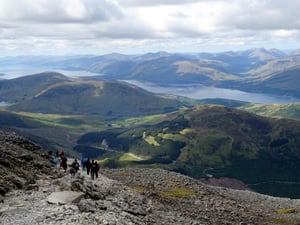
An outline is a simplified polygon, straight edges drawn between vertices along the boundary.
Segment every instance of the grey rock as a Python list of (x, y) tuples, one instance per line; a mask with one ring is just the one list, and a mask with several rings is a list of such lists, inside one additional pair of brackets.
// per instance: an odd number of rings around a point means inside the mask
[(82, 179), (74, 179), (76, 180), (72, 180), (71, 183), (71, 190), (73, 191), (77, 191), (77, 192), (81, 191), (82, 192), (86, 192), (86, 188), (84, 186), (84, 180)]
[(83, 212), (92, 212), (92, 213), (96, 212), (97, 208), (96, 207), (96, 202), (94, 201), (89, 200), (85, 199), (84, 199), (80, 201), (77, 205), (80, 211)]
[(26, 185), (32, 184), (36, 184), (36, 177), (32, 175), (29, 175), (26, 179)]
[(64, 191), (60, 192), (55, 192), (53, 193), (49, 196), (47, 198), (48, 203), (55, 204), (61, 204), (74, 203), (78, 203), (84, 195), (84, 193), (79, 192), (67, 191)]
[(25, 190), (29, 191), (27, 190), (37, 190), (35, 191), (39, 190), (39, 186), (36, 184), (30, 184), (26, 186), (25, 189)]
[(34, 158), (33, 157), (31, 154), (23, 154), (19, 156), (19, 158), (24, 160), (28, 162), (33, 161)]
[(11, 162), (10, 161), (6, 159), (0, 158), (0, 164), (6, 167), (11, 167)]
[(24, 187), (26, 183), (26, 180), (23, 178), (16, 176), (7, 176), (5, 177), (7, 180), (11, 180), (10, 181), (15, 187), (20, 189)]

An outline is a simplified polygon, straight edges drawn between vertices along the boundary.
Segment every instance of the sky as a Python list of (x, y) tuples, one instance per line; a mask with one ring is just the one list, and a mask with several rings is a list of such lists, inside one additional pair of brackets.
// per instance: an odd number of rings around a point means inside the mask
[(243, 50), (251, 48), (277, 48), (282, 50), (299, 49), (300, 37), (300, 0), (295, 0), (0, 0), (0, 56), (13, 55), (56, 55), (87, 54), (100, 55), (115, 52), (126, 54), (139, 54), (149, 52), (165, 51), (172, 52), (215, 52)]

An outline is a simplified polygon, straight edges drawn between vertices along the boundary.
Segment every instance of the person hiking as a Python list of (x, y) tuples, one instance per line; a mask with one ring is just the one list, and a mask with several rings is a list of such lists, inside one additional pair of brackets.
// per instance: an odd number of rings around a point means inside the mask
[(68, 166), (67, 165), (67, 158), (63, 156), (61, 158), (60, 168), (63, 168), (65, 171), (66, 172)]
[(79, 164), (76, 158), (71, 165), (70, 172), (73, 177), (78, 171), (79, 169)]
[(88, 158), (82, 157), (81, 160), (82, 171), (85, 171), (87, 159)]
[(92, 160), (91, 167), (91, 178), (94, 179), (95, 177), (98, 178), (99, 165), (96, 161)]
[(94, 162), (95, 166), (95, 175), (97, 179), (98, 177), (98, 173), (100, 168), (98, 162), (96, 161)]
[(75, 169), (76, 171), (76, 173), (79, 169), (79, 164), (76, 158), (71, 165), (71, 167)]
[(89, 158), (88, 158), (85, 164), (85, 165), (87, 169), (87, 175), (91, 174), (90, 173), (91, 167), (91, 163)]

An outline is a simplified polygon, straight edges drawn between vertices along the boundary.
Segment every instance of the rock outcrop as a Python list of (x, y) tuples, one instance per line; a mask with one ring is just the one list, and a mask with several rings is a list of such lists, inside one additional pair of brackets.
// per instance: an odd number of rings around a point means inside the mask
[(9, 191), (18, 188), (20, 189), (25, 188), (29, 189), (34, 188), (37, 180), (45, 175), (50, 175), (57, 176), (60, 175), (53, 170), (53, 164), (51, 164), (49, 156), (46, 151), (42, 150), (39, 146), (32, 143), (26, 139), (20, 136), (13, 132), (8, 132), (0, 130), (0, 195), (3, 195)]

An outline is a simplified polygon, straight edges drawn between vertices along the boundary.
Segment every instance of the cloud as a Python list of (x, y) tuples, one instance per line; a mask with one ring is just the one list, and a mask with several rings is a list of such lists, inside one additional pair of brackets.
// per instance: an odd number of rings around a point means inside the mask
[(8, 1), (4, 0), (0, 0), (0, 15), (1, 21), (10, 22), (50, 23), (84, 23), (98, 21), (105, 21), (113, 19), (119, 19), (122, 17), (122, 13), (119, 7), (111, 1), (107, 0), (100, 0), (102, 1), (93, 0), (26, 0)]
[(135, 51), (150, 50), (154, 51), (171, 49), (181, 51), (193, 50), (205, 48), (221, 50), (222, 44), (226, 48), (242, 46), (246, 47), (261, 46), (273, 44), (277, 46), (292, 45), (299, 43), (300, 33), (300, 15), (298, 11), (300, 4), (300, 0), (187, 0), (183, 1), (175, 0), (86, 0), (0, 0), (0, 44), (7, 54), (13, 54), (13, 52), (45, 52), (50, 51), (63, 53), (71, 51), (76, 52), (87, 53), (102, 51)]
[[(195, 3), (199, 2), (199, 0), (150, 0), (119, 0), (119, 4), (130, 6), (152, 6), (169, 5), (182, 5), (186, 4)], [(208, 0), (203, 0), (206, 1), (210, 1)], [(214, 0), (209, 0), (212, 1)]]
[(224, 19), (223, 21), (232, 27), (238, 29), (263, 30), (271, 30), (282, 29), (287, 30), (300, 28), (300, 17), (299, 15), (300, 1), (294, 0), (283, 1), (277, 0), (255, 0), (251, 1), (249, 0), (247, 1), (236, 1), (231, 7), (227, 7), (228, 11), (224, 15)]

